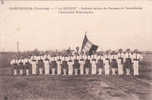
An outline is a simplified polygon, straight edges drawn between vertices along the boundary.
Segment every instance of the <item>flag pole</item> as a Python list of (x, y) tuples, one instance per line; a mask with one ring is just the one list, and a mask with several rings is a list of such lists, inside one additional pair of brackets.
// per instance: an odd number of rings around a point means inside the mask
[(85, 36), (87, 33), (87, 31), (85, 31)]

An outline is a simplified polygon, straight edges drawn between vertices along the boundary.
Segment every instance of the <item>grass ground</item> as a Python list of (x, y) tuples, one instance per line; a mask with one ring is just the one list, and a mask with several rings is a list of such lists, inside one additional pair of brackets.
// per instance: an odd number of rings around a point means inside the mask
[(151, 76), (152, 70), (152, 55), (145, 55), (142, 63), (140, 67), (140, 72), (141, 76), (140, 77), (124, 76), (50, 76), (12, 76), (8, 73), (10, 73), (10, 68), (9, 66), (3, 67), (0, 68), (0, 100), (151, 100), (152, 94), (152, 74)]
[(129, 99), (138, 100), (151, 100), (150, 98), (151, 92), (152, 94), (152, 89), (150, 84), (138, 80), (138, 78), (122, 76), (81, 76), (83, 77), (77, 76), (72, 76), (68, 77), (64, 76), (36, 76), (24, 77), (20, 76), (16, 77), (10, 76), (3, 76), (1, 79), (1, 85), (0, 83), (1, 88), (0, 93), (0, 100), (4, 100), (5, 96), (6, 97), (10, 100), (123, 100), (131, 100)]

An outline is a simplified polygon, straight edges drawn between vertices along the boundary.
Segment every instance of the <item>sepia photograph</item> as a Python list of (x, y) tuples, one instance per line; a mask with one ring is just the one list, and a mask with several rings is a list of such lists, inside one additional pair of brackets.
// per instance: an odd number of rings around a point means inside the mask
[(152, 0), (74, 0), (64, 0), (66, 1), (58, 0), (0, 0), (0, 100), (152, 100)]

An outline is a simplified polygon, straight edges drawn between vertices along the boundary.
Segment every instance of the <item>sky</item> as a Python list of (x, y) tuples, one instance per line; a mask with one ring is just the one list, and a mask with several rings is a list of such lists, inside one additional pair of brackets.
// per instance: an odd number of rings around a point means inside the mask
[[(100, 1), (92, 2), (34, 2), (14, 2), (8, 1), (4, 5), (0, 5), (0, 51), (16, 51), (17, 45), (16, 47), (16, 42), (19, 41), (19, 45), (20, 51), (33, 50), (36, 48), (40, 50), (56, 50), (56, 49), (60, 50), (65, 49), (70, 47), (74, 48), (77, 46), (81, 47), (83, 38), (84, 38), (85, 32), (89, 40), (99, 46), (99, 50), (113, 49), (117, 49), (121, 48), (125, 49), (127, 48), (143, 50), (152, 50), (152, 2), (98, 2)], [(143, 10), (136, 9), (138, 10), (100, 10), (94, 11), (94, 14), (61, 14), (54, 10), (11, 10), (10, 7), (47, 7), (51, 8), (64, 7), (141, 7)]]

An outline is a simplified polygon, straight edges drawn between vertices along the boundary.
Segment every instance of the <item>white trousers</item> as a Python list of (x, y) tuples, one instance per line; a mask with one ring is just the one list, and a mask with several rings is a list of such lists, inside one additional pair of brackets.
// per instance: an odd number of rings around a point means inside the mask
[(138, 76), (139, 74), (139, 65), (138, 61), (134, 61), (133, 68), (133, 74)]
[(112, 68), (112, 75), (116, 75), (116, 68)]
[(57, 74), (60, 75), (61, 73), (61, 64), (58, 64), (57, 69)]
[(85, 74), (88, 75), (89, 73), (89, 68), (85, 68)]
[(32, 66), (32, 74), (36, 74), (36, 65), (34, 66)]
[(80, 64), (80, 74), (83, 75), (84, 73), (84, 68), (83, 64)]
[(52, 75), (55, 75), (55, 68), (52, 68)]
[(67, 70), (65, 69), (63, 69), (63, 75), (66, 75)]
[(126, 75), (130, 75), (130, 69), (128, 68), (126, 68)]
[(19, 71), (20, 75), (23, 75), (23, 69), (20, 69)]
[(73, 75), (73, 68), (72, 64), (69, 64), (69, 69), (68, 73), (69, 75)]
[(95, 75), (96, 73), (96, 64), (92, 64), (92, 75)]
[(109, 65), (105, 65), (105, 75), (109, 75), (110, 71), (110, 68), (109, 70), (110, 66)]
[(99, 72), (98, 75), (101, 75), (102, 73), (102, 68), (99, 68), (98, 71)]
[(78, 69), (74, 69), (75, 73), (75, 75), (78, 75)]
[(50, 71), (49, 66), (50, 65), (45, 65), (45, 75), (48, 75), (49, 73), (49, 69)]
[(29, 75), (29, 69), (26, 69), (26, 75)]
[(13, 71), (13, 75), (17, 75), (17, 70), (15, 68)]
[(118, 64), (118, 73), (119, 75), (123, 75), (123, 65), (122, 64)]
[(39, 74), (42, 75), (43, 73), (43, 69), (41, 68), (39, 68)]

